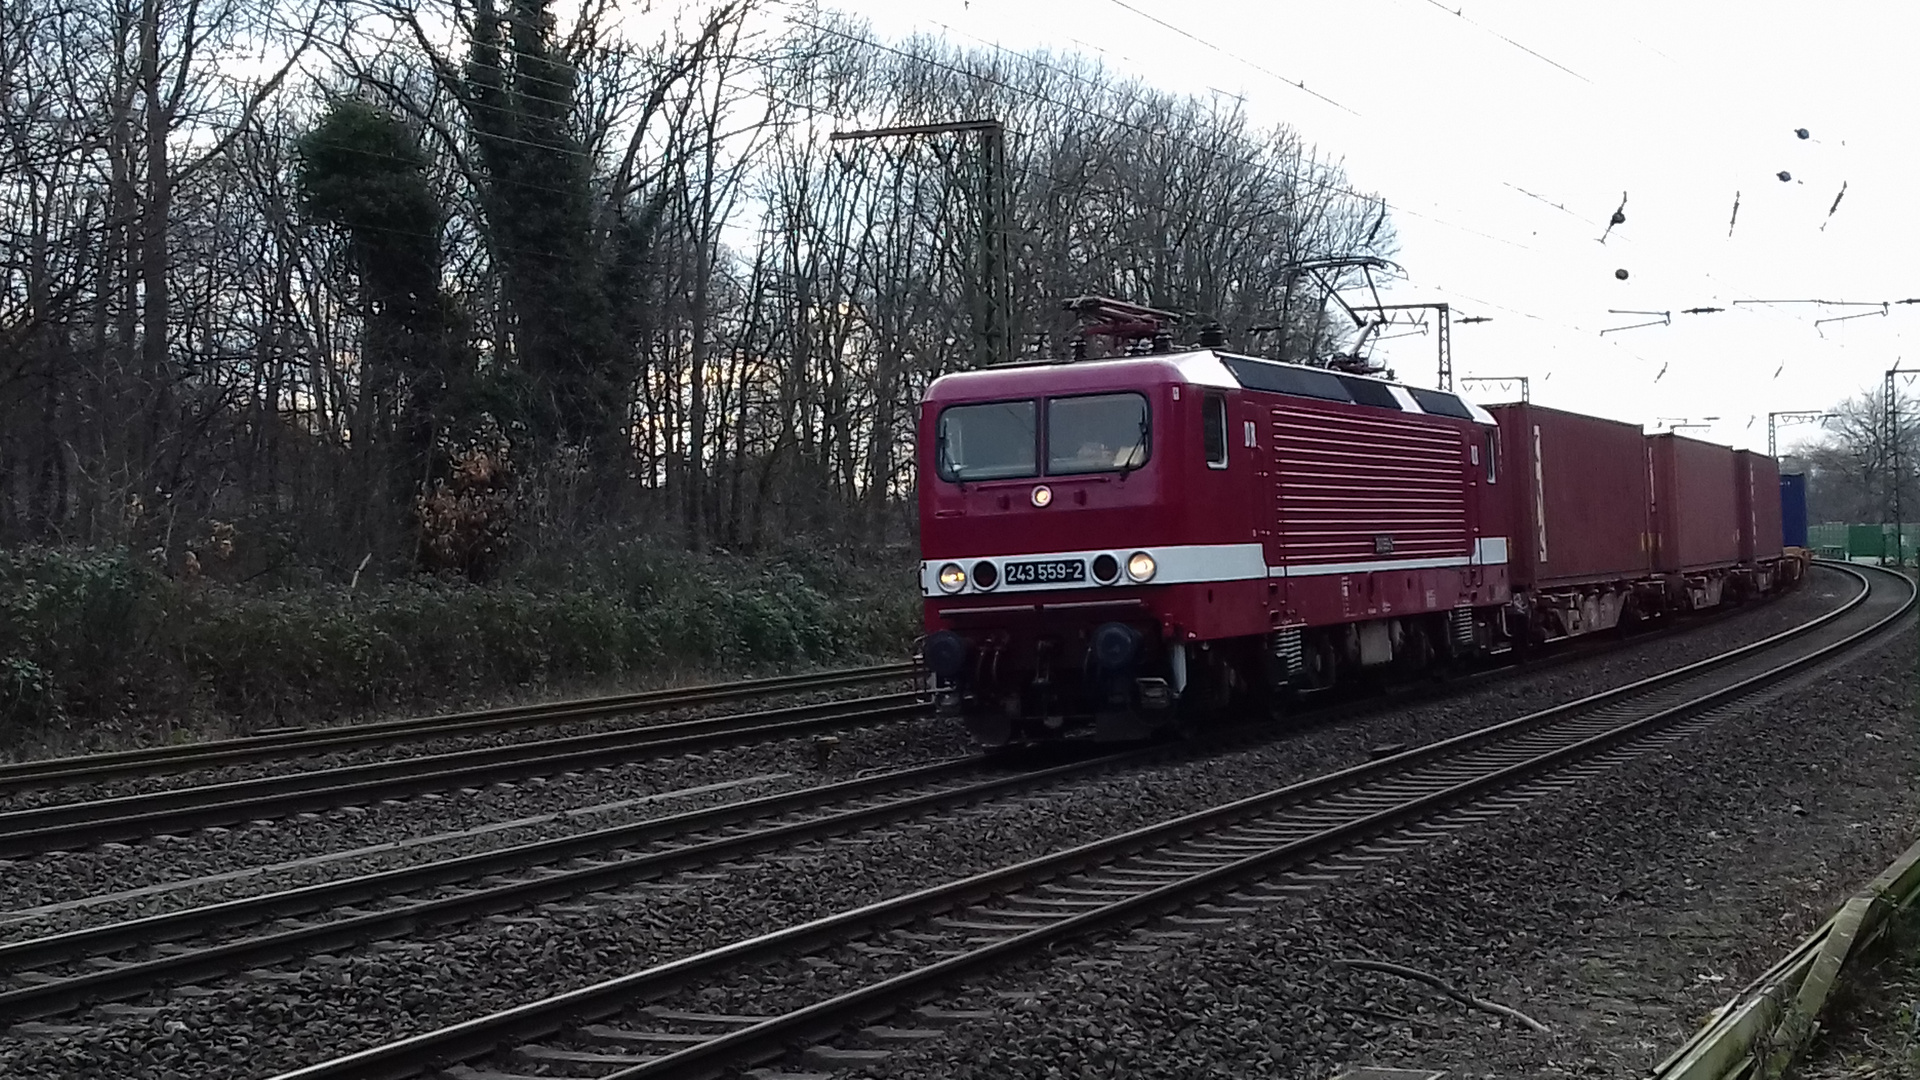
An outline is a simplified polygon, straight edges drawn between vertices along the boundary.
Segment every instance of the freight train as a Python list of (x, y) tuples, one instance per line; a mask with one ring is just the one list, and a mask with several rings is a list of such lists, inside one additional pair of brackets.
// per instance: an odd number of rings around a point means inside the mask
[(1226, 710), (1285, 712), (1287, 702), (1344, 684), (1436, 675), (1491, 655), (1737, 602), (1788, 587), (1804, 573), (1805, 558), (1784, 550), (1777, 462), (1763, 455), (1527, 403), (1481, 407), (1456, 394), (1353, 373), (1234, 354), (1219, 342), (1177, 351), (1162, 336), (1148, 352), (1098, 359), (1008, 364), (940, 377), (926, 391), (918, 420), (918, 499), (925, 634), (918, 649), (941, 713), (961, 719), (977, 743), (991, 748), (1080, 737), (1112, 742), (1192, 729)]

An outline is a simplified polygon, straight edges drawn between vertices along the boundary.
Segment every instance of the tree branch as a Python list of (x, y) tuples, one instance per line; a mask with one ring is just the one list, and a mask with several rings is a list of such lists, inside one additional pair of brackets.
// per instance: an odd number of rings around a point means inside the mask
[(1549, 1029), (1538, 1021), (1515, 1009), (1476, 997), (1426, 972), (1396, 964), (1381, 961), (1343, 958), (1335, 962), (1343, 966), (1379, 972), (1422, 983), (1440, 991), (1448, 997), (1465, 1006), (1514, 1020), (1539, 1033), (1549, 1033)]

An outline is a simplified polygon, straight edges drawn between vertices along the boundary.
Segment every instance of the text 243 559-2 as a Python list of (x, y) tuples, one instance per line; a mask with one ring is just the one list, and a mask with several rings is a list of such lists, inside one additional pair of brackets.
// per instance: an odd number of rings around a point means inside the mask
[(1004, 567), (1005, 581), (1011, 585), (1033, 584), (1072, 583), (1080, 582), (1086, 579), (1085, 563), (1080, 560), (1046, 560), (1038, 561), (1008, 562)]

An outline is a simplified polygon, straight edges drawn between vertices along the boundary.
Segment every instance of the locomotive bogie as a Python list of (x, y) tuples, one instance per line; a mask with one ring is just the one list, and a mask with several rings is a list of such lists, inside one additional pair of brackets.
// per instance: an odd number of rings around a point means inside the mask
[(960, 719), (978, 743), (992, 747), (1089, 735), (1106, 741), (1139, 740), (1173, 724), (1176, 667), (1157, 625), (1150, 622), (1106, 621), (1043, 622), (1037, 619), (976, 630), (941, 630), (927, 637), (922, 647), (923, 662), (935, 676), (936, 701), (941, 714)]

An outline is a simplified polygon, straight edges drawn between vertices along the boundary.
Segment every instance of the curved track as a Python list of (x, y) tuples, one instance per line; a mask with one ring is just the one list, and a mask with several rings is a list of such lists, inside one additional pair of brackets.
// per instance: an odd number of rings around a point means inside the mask
[[(714, 717), (180, 787), (105, 798), (58, 801), (0, 813), (0, 860), (121, 842), (541, 776), (550, 776), (642, 760), (923, 717), (927, 712), (916, 693), (906, 692)], [(373, 724), (0, 766), (0, 793), (187, 770), (405, 741), (609, 717), (745, 698), (905, 680), (913, 672), (910, 663), (868, 668)], [(1559, 643), (1517, 666), (1509, 659), (1444, 687), (1421, 685), (1401, 688), (1386, 700), (1404, 701), (1457, 690), (1480, 680), (1522, 676), (1618, 647), (1623, 643), (1609, 637)], [(1738, 614), (1733, 609), (1626, 638), (1634, 644), (1688, 632)], [(1311, 706), (1315, 718), (1348, 702)]]
[[(1134, 766), (1158, 758), (1233, 751), (1245, 742), (1287, 737), (1268, 724), (1223, 731), (1193, 746), (1153, 747), (999, 776), (980, 759), (957, 759), (551, 839), (0, 944), (0, 1021), (52, 1016), (90, 1003), (134, 997), (162, 985), (202, 979), (437, 926), (527, 908), (906, 819), (934, 822), (962, 807), (1081, 780), (1100, 771)], [(1569, 650), (1538, 666), (1493, 669), (1446, 687), (1428, 687), (1315, 712), (1321, 724), (1400, 706), (1410, 698), (1440, 696), (1493, 679), (1534, 672), (1583, 654)]]
[[(1873, 642), (1914, 608), (1914, 582), (1889, 572), (1838, 567), (1864, 584), (1848, 605), (1802, 627), (1673, 672), (1320, 778), (697, 954), (540, 1001), (284, 1074), (275, 1080), (372, 1080), (412, 1077), (434, 1069), (447, 1076), (565, 1075), (627, 1080), (649, 1077), (702, 1077), (781, 1056), (795, 1042), (826, 1037), (925, 1000), (958, 979), (1086, 934), (1123, 927), (1242, 888), (1309, 889), (1341, 869), (1385, 859), (1447, 831), (1500, 813), (1694, 730), (1746, 697)], [(669, 1007), (693, 990), (722, 987), (743, 968), (808, 961), (811, 1000), (764, 1015), (702, 1016)], [(892, 958), (879, 980), (868, 976), (877, 950)], [(865, 947), (864, 963), (838, 962), (850, 947)], [(447, 1062), (486, 1062), (481, 1071)]]

